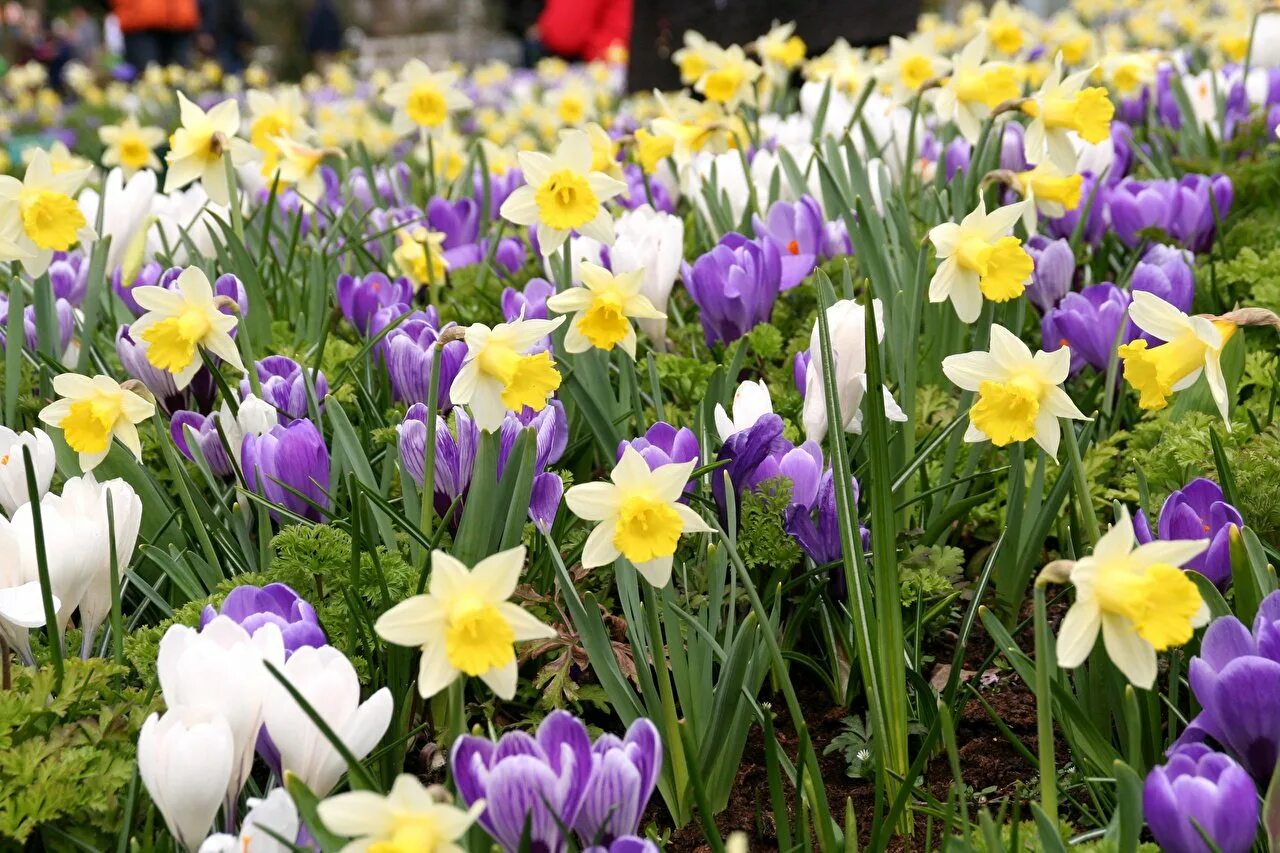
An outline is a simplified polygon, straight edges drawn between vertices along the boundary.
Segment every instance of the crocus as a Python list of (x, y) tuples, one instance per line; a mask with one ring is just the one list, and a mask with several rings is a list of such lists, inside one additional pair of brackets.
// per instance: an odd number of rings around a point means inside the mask
[(1143, 791), (1143, 814), (1161, 850), (1171, 853), (1207, 853), (1210, 849), (1200, 832), (1209, 838), (1220, 853), (1245, 853), (1252, 848), (1258, 827), (1259, 815), (1259, 793), (1249, 774), (1227, 755), (1213, 751), (1203, 744), (1192, 744), (1173, 751), (1166, 764), (1154, 767), (1147, 776)]
[(548, 319), (550, 315), (546, 305), (547, 298), (555, 293), (555, 287), (544, 278), (531, 278), (522, 291), (511, 287), (504, 288), (501, 298), (501, 306), (504, 320), (510, 323), (520, 319)]
[[(38, 568), (20, 557), (0, 563), (0, 637), (12, 648), (18, 651), (24, 663), (34, 665), (27, 629), (44, 625), (45, 617), (41, 585), (37, 578)], [(30, 527), (15, 529), (8, 520), (0, 515), (0, 553), (21, 555), (19, 537), (34, 535)], [(61, 602), (54, 596), (53, 603), (55, 611), (60, 608)]]
[(238, 624), (251, 636), (266, 625), (274, 625), (280, 632), (286, 657), (304, 646), (317, 647), (325, 645), (327, 641), (313, 607), (286, 584), (277, 582), (260, 587), (250, 585), (236, 586), (225, 598), (220, 608), (207, 605), (201, 613), (200, 626), (204, 630), (219, 614)]
[[(801, 492), (799, 479), (794, 480), (792, 501), (784, 514), (784, 528), (796, 541), (808, 557), (817, 565), (821, 566), (842, 559), (842, 547), (837, 505), (835, 497), (834, 472), (828, 467), (807, 496)], [(850, 475), (852, 508), (855, 515), (860, 492), (857, 480)], [(869, 547), (869, 531), (861, 526), (860, 535), (864, 550)]]
[(1056, 307), (1046, 313), (1042, 320), (1042, 340), (1047, 352), (1052, 352), (1062, 347), (1070, 348), (1072, 373), (1086, 363), (1099, 372), (1106, 372), (1118, 344), (1126, 341), (1121, 336), (1122, 328), (1127, 326), (1127, 312), (1130, 302), (1130, 295), (1110, 282), (1088, 286), (1078, 293), (1067, 293)]
[(595, 762), (590, 739), (584, 725), (569, 712), (558, 710), (548, 715), (538, 727), (536, 738), (519, 731), (505, 733), (497, 743), (467, 734), (454, 741), (450, 759), (452, 774), (464, 803), (471, 805), (482, 800), (488, 804), (478, 821), (506, 851), (518, 851), (527, 825), (533, 849), (561, 853), (568, 842), (559, 826), (573, 827), (587, 794)]
[(1064, 239), (1051, 240), (1037, 234), (1028, 240), (1026, 249), (1035, 263), (1031, 283), (1026, 286), (1026, 295), (1043, 312), (1049, 311), (1070, 291), (1075, 272), (1075, 259), (1069, 241)]
[[(301, 647), (290, 656), (281, 669), (283, 676), (304, 698), (357, 759), (363, 759), (381, 739), (390, 723), (394, 704), (389, 690), (385, 686), (361, 703), (359, 677), (349, 660), (336, 648), (327, 645), (320, 647)], [(318, 797), (328, 793), (347, 769), (344, 759), (283, 686), (274, 680), (263, 701), (263, 724), (280, 756), (281, 769), (296, 774)]]
[(727, 344), (739, 339), (757, 325), (770, 320), (782, 283), (781, 255), (773, 242), (752, 240), (732, 231), (723, 237), (717, 246), (682, 268), (682, 279), (694, 302), (698, 305), (705, 338), (708, 346), (718, 341)]
[(428, 399), (433, 360), (438, 357), (442, 359), (437, 397), (441, 411), (446, 410), (452, 405), (450, 389), (461, 367), (467, 348), (464, 341), (454, 338), (440, 344), (441, 332), (438, 323), (428, 315), (420, 312), (400, 323), (385, 336), (381, 343), (393, 393), (398, 400), (410, 403), (425, 403)]
[(233, 772), (234, 746), (232, 731), (225, 718), (212, 709), (200, 706), (183, 706), (171, 709), (162, 716), (153, 712), (144, 723), (138, 737), (137, 758), (139, 774), (152, 800), (160, 811), (172, 835), (188, 850), (194, 851), (205, 837), (224, 798)]
[(794, 287), (812, 272), (823, 254), (826, 232), (821, 207), (812, 197), (805, 195), (795, 202), (777, 201), (769, 209), (765, 221), (753, 214), (753, 227), (757, 238), (771, 242), (779, 250), (782, 271), (781, 286), (783, 290)]
[(286, 426), (277, 425), (264, 435), (245, 434), (241, 451), (242, 465), (247, 486), (271, 502), (305, 518), (321, 522), (329, 507), (330, 471), (329, 451), (320, 432), (310, 420), (302, 418)]
[(552, 472), (543, 472), (536, 475), (533, 481), (531, 493), (529, 515), (538, 530), (544, 534), (549, 533), (554, 524), (564, 492), (564, 484), (560, 476)]
[(1150, 292), (1185, 312), (1191, 311), (1195, 288), (1193, 266), (1194, 258), (1188, 250), (1157, 243), (1148, 248), (1135, 268), (1130, 284), (1132, 289)]
[(249, 810), (241, 824), (239, 833), (235, 836), (224, 833), (216, 833), (208, 837), (200, 846), (199, 853), (288, 853), (292, 848), (277, 840), (276, 836), (292, 841), (297, 838), (300, 826), (298, 811), (289, 794), (283, 787), (275, 787), (264, 799), (252, 798), (248, 800)]
[(1111, 189), (1108, 199), (1110, 216), (1113, 231), (1126, 246), (1135, 247), (1143, 240), (1143, 231), (1154, 230), (1168, 232), (1177, 201), (1173, 181), (1144, 181), (1129, 179)]
[[(329, 391), (324, 374), (301, 366), (294, 360), (282, 355), (271, 355), (255, 363), (264, 400), (279, 411), (282, 422), (307, 416), (309, 409), (308, 386), (317, 401), (322, 401)], [(251, 393), (251, 385), (248, 379), (242, 379), (240, 386), (240, 394), (245, 397)]]
[[(110, 539), (114, 536), (117, 574), (121, 581), (132, 560), (142, 520), (143, 504), (133, 487), (122, 479), (113, 479), (99, 483), (89, 474), (82, 477), (67, 480), (58, 501), (62, 512), (90, 524), (94, 533), (93, 539), (76, 541), (75, 545), (87, 567), (87, 582), (78, 600), (78, 607), (83, 638), (81, 652), (83, 657), (89, 656), (97, 631), (111, 610), (111, 566)], [(107, 502), (109, 497), (114, 527), (108, 525)]]
[(381, 272), (373, 272), (360, 277), (344, 274), (338, 277), (336, 287), (338, 304), (345, 318), (364, 336), (369, 336), (372, 317), (379, 309), (398, 304), (409, 305), (413, 295), (413, 284), (405, 277), (391, 279)]
[(1176, 184), (1177, 202), (1169, 226), (1169, 231), (1187, 248), (1196, 253), (1206, 252), (1211, 247), (1219, 223), (1224, 220), (1230, 211), (1234, 195), (1232, 182), (1227, 176), (1220, 174), (1211, 176), (1200, 174), (1186, 174)]
[(572, 825), (576, 834), (586, 844), (610, 845), (621, 836), (633, 835), (638, 831), (643, 813), (655, 787), (662, 764), (662, 743), (657, 729), (650, 720), (640, 717), (633, 722), (622, 739), (607, 733), (601, 735), (592, 746), (592, 772), (581, 807)]
[(771, 396), (768, 388), (764, 381), (745, 380), (739, 385), (735, 392), (732, 404), (732, 418), (726, 413), (722, 404), (717, 403), (714, 412), (717, 431), (722, 442), (727, 441), (732, 435), (750, 428), (763, 416), (773, 412)]
[(415, 777), (406, 773), (397, 777), (389, 793), (384, 796), (371, 791), (350, 791), (328, 798), (317, 806), (317, 814), (330, 832), (356, 839), (342, 849), (365, 851), (393, 850), (420, 853), (461, 853), (465, 848), (457, 843), (487, 805), (482, 801), (475, 802), (469, 812), (441, 802)]
[[(673, 463), (682, 463), (692, 461), (696, 465), (700, 457), (700, 448), (697, 438), (693, 431), (685, 427), (678, 428), (668, 423), (659, 420), (649, 428), (643, 436), (634, 439), (621, 441), (618, 446), (616, 455), (619, 460), (628, 447), (638, 451), (651, 470)], [(686, 491), (691, 491), (693, 483), (686, 485)]]
[(1210, 541), (1208, 549), (1185, 563), (1182, 567), (1200, 572), (1220, 587), (1231, 579), (1230, 532), (1232, 527), (1239, 528), (1243, 526), (1243, 520), (1237, 509), (1225, 501), (1221, 487), (1209, 479), (1197, 478), (1181, 489), (1171, 493), (1162, 506), (1158, 521), (1158, 535), (1161, 540), (1202, 539), (1207, 537)]
[[(643, 270), (640, 293), (647, 297), (658, 313), (664, 313), (683, 260), (684, 224), (682, 219), (667, 212), (655, 211), (645, 203), (620, 215), (615, 225), (616, 235), (614, 244), (608, 251), (609, 266), (615, 274)], [(637, 324), (650, 338), (656, 347), (665, 348), (665, 334), (667, 323), (665, 316), (661, 318), (637, 318)]]
[(30, 501), (33, 497), (28, 490), (27, 472), (24, 457), (24, 448), (29, 450), (35, 475), (36, 495), (37, 500), (48, 491), (55, 467), (56, 460), (52, 440), (41, 428), (18, 433), (0, 424), (0, 506), (11, 517), (18, 507)]

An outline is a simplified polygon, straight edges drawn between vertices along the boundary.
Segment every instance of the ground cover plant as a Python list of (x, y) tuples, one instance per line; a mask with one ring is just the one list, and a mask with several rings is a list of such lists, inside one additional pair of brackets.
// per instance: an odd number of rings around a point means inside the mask
[(0, 835), (13, 849), (263, 851), (1043, 850), (1265, 851), (1280, 842), (1280, 426), (1279, 14), (1242, 3), (1089, 0), (1046, 21), (1000, 1), (867, 51), (840, 42), (816, 56), (782, 23), (749, 45), (717, 45), (689, 32), (676, 55), (685, 91), (622, 96), (619, 65), (403, 69), (361, 75), (342, 63), (293, 85), (206, 69), (68, 69), (60, 96), (32, 65), (4, 75), (10, 161), (0, 183), (0, 320), (5, 356), (0, 395)]

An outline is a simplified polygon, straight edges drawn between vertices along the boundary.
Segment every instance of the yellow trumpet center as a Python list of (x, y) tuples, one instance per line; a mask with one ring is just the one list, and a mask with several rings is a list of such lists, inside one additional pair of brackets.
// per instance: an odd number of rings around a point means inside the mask
[(447, 100), (439, 87), (434, 84), (421, 84), (413, 89), (408, 96), (406, 106), (406, 111), (410, 119), (420, 126), (429, 127), (437, 127), (443, 124), (448, 116)]
[(368, 853), (420, 853), (436, 850), (443, 838), (435, 821), (427, 815), (421, 814), (405, 813), (395, 815), (388, 837), (371, 843), (367, 849)]
[[(1204, 367), (1208, 345), (1190, 331), (1169, 342), (1151, 348), (1145, 339), (1139, 338), (1119, 348), (1118, 353), (1124, 364), (1124, 378), (1140, 393), (1139, 406), (1148, 410), (1164, 409), (1175, 386)], [(1223, 346), (1238, 327), (1228, 321), (1218, 320), (1213, 323), (1221, 334)]]
[(538, 206), (540, 219), (550, 227), (562, 230), (573, 230), (589, 223), (599, 213), (600, 203), (584, 176), (569, 169), (562, 169), (550, 174), (535, 192), (535, 202)]
[(631, 329), (631, 325), (624, 311), (624, 301), (622, 295), (615, 292), (604, 292), (596, 295), (593, 303), (582, 315), (577, 324), (578, 329), (595, 348), (610, 350), (626, 338)]
[(212, 329), (212, 324), (205, 309), (201, 306), (189, 305), (179, 314), (156, 323), (143, 331), (141, 337), (148, 345), (146, 352), (148, 360), (153, 366), (176, 374), (188, 367), (196, 356), (196, 347)]
[(623, 500), (620, 509), (613, 544), (632, 563), (643, 563), (654, 559), (673, 555), (683, 526), (679, 515), (672, 505), (645, 495), (631, 495)]
[(514, 631), (495, 605), (473, 596), (462, 596), (450, 609), (445, 636), (445, 651), (450, 663), (465, 674), (475, 676), (503, 667), (514, 660)]
[(21, 192), (19, 203), (24, 230), (29, 238), (42, 250), (66, 251), (76, 244), (79, 230), (86, 226), (86, 220), (78, 205), (71, 197), (63, 193), (44, 189), (29, 189)]
[(82, 400), (71, 403), (69, 412), (59, 425), (64, 433), (64, 438), (71, 449), (79, 453), (99, 453), (106, 450), (110, 443), (113, 427), (122, 414), (119, 401), (110, 397), (98, 395), (88, 400)]
[(1040, 411), (1040, 399), (1043, 389), (1041, 383), (1029, 376), (1016, 376), (1004, 382), (987, 380), (980, 383), (978, 399), (970, 411), (970, 421), (999, 447), (1033, 438), (1036, 433), (1035, 423)]
[(1155, 564), (1136, 571), (1123, 564), (1102, 568), (1095, 585), (1095, 594), (1102, 612), (1129, 618), (1137, 633), (1158, 651), (1185, 644), (1191, 639), (1193, 632), (1192, 620), (1201, 607), (1202, 598), (1197, 587), (1181, 569), (1167, 564)]

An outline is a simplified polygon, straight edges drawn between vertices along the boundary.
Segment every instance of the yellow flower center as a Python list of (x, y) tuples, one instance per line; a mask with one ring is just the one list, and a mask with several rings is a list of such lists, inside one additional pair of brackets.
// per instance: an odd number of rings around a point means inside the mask
[(642, 129), (635, 132), (636, 149), (636, 155), (640, 165), (646, 174), (653, 174), (662, 162), (674, 152), (675, 140), (673, 136), (653, 134)]
[[(1118, 353), (1124, 364), (1124, 378), (1140, 393), (1139, 406), (1147, 410), (1158, 410), (1166, 407), (1168, 398), (1173, 392), (1173, 387), (1188, 376), (1204, 367), (1207, 345), (1194, 334), (1187, 332), (1170, 342), (1151, 348), (1145, 339), (1140, 338), (1119, 347)], [(1238, 327), (1228, 321), (1218, 320), (1213, 322), (1221, 334), (1224, 345)]]
[(463, 595), (450, 608), (445, 637), (445, 649), (449, 662), (459, 670), (470, 676), (476, 676), (504, 666), (514, 660), (514, 631), (495, 605), (473, 596)]
[(1143, 84), (1143, 75), (1139, 66), (1131, 61), (1116, 67), (1112, 79), (1112, 85), (1118, 91), (1124, 94), (1134, 94)]
[(20, 196), (20, 210), (24, 229), (28, 237), (42, 250), (66, 251), (76, 244), (79, 230), (86, 226), (86, 219), (75, 201), (64, 193), (42, 189), (24, 189)]
[(444, 840), (435, 821), (425, 814), (401, 813), (394, 817), (391, 829), (386, 838), (373, 842), (367, 849), (368, 853), (431, 853)]
[(673, 555), (683, 526), (679, 514), (671, 505), (645, 495), (631, 495), (622, 501), (612, 544), (632, 563), (643, 563), (654, 559)]
[(980, 384), (978, 400), (970, 411), (970, 421), (998, 446), (1002, 447), (1012, 443), (1032, 439), (1036, 433), (1035, 422), (1039, 413), (1042, 385), (1031, 376), (1020, 375), (1003, 382), (985, 380)]
[(506, 408), (519, 412), (525, 405), (536, 411), (545, 407), (547, 399), (560, 387), (561, 378), (549, 353), (544, 351), (530, 355), (522, 355), (502, 344), (489, 344), (478, 357), (480, 371), (502, 383), (504, 387), (501, 398)]
[(1018, 181), (1024, 193), (1030, 190), (1038, 202), (1046, 202), (1060, 204), (1068, 211), (1076, 209), (1079, 205), (1082, 194), (1083, 177), (1078, 174), (1064, 177), (1049, 173), (1039, 168), (1019, 173)]
[(557, 113), (562, 124), (572, 126), (581, 124), (586, 116), (586, 104), (581, 96), (574, 94), (566, 94), (559, 99), (557, 107)]
[(212, 324), (204, 307), (189, 304), (180, 314), (155, 323), (142, 332), (142, 338), (148, 345), (146, 352), (148, 361), (157, 368), (177, 373), (188, 367), (196, 356), (196, 347), (212, 329)]
[(420, 126), (429, 127), (438, 127), (446, 121), (448, 114), (447, 102), (443, 92), (433, 82), (417, 85), (409, 94), (406, 105), (406, 111), (411, 120)]
[(1233, 62), (1242, 62), (1248, 52), (1249, 38), (1247, 34), (1230, 34), (1222, 36), (1219, 40), (1219, 46), (1226, 58)]
[(64, 433), (64, 438), (71, 449), (79, 453), (100, 453), (109, 447), (113, 426), (123, 413), (118, 399), (102, 395), (96, 395), (91, 399), (72, 402), (69, 413), (59, 425)]
[(995, 21), (990, 24), (988, 34), (992, 44), (1000, 52), (1006, 55), (1014, 55), (1020, 51), (1024, 42), (1024, 35), (1021, 27), (1013, 21)]
[(250, 129), (250, 141), (254, 147), (268, 153), (274, 153), (277, 147), (272, 137), (291, 135), (293, 122), (284, 110), (274, 110), (265, 113), (255, 118)]
[(1167, 564), (1153, 564), (1137, 572), (1122, 563), (1104, 567), (1099, 574), (1094, 590), (1102, 612), (1129, 618), (1137, 633), (1158, 651), (1185, 644), (1193, 635), (1192, 620), (1201, 607), (1202, 599), (1197, 587), (1181, 569)]
[(1092, 41), (1087, 34), (1081, 33), (1063, 41), (1061, 45), (1061, 51), (1065, 63), (1069, 65), (1077, 65), (1084, 59)]
[(623, 297), (618, 292), (608, 291), (596, 294), (593, 303), (583, 314), (577, 322), (578, 329), (594, 347), (605, 350), (611, 350), (626, 337), (632, 327), (625, 313)]
[(928, 56), (921, 54), (916, 54), (906, 58), (900, 65), (900, 78), (903, 85), (910, 91), (917, 91), (923, 84), (934, 76), (934, 63)]
[(139, 136), (127, 136), (120, 141), (119, 150), (119, 156), (121, 164), (130, 169), (136, 170), (145, 167), (150, 161), (153, 152)]
[(443, 254), (442, 247), (444, 235), (437, 232), (431, 232), (424, 228), (420, 228), (413, 234), (401, 230), (399, 237), (401, 242), (393, 252), (393, 261), (398, 269), (418, 287), (424, 284), (432, 284), (443, 281), (449, 265)]
[(708, 73), (705, 78), (704, 93), (708, 100), (720, 103), (727, 103), (734, 100), (745, 79), (744, 69), (739, 65), (735, 63), (717, 69)]
[(1023, 105), (1023, 111), (1033, 117), (1042, 116), (1046, 127), (1052, 129), (1075, 130), (1087, 143), (1099, 143), (1109, 135), (1111, 122), (1114, 115), (1114, 107), (1105, 88), (1099, 87), (1088, 87), (1069, 97), (1053, 96), (1044, 99), (1043, 104), (1031, 100)]
[(598, 214), (601, 205), (584, 176), (569, 169), (562, 169), (549, 175), (535, 193), (535, 201), (539, 209), (539, 217), (549, 227), (561, 230), (572, 230), (588, 223)]
[(1034, 261), (1022, 247), (1019, 238), (1010, 236), (1002, 238), (996, 242), (987, 258), (987, 270), (981, 274), (979, 285), (985, 298), (997, 302), (1003, 302), (1016, 298), (1022, 294), (1034, 268)]
[(706, 72), (707, 62), (702, 55), (689, 51), (679, 59), (679, 66), (682, 82), (687, 85), (692, 85)]

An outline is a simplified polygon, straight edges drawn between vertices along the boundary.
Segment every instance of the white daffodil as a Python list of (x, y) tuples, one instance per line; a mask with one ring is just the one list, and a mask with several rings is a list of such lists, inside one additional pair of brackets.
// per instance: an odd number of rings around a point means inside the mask
[(1017, 98), (1020, 93), (1017, 76), (1014, 67), (1006, 63), (984, 61), (990, 44), (985, 33), (980, 33), (965, 46), (954, 60), (950, 75), (943, 81), (934, 98), (935, 111), (940, 119), (952, 121), (965, 139), (975, 145), (980, 137), (982, 123), (996, 107), (1007, 101)]
[(909, 102), (918, 94), (925, 83), (946, 74), (951, 64), (938, 54), (931, 37), (927, 34), (918, 34), (908, 39), (896, 35), (890, 37), (888, 57), (875, 69), (875, 77), (897, 103)]
[(249, 142), (263, 155), (263, 177), (269, 179), (274, 174), (278, 152), (275, 140), (281, 136), (300, 141), (310, 140), (314, 133), (306, 120), (308, 105), (307, 99), (297, 86), (284, 86), (274, 93), (257, 89), (249, 89), (246, 93), (246, 101), (249, 113), (247, 130)]
[(295, 189), (305, 209), (312, 209), (318, 201), (324, 197), (325, 189), (323, 174), (321, 167), (326, 157), (332, 156), (343, 157), (343, 152), (339, 149), (314, 147), (288, 137), (278, 136), (273, 139), (277, 155), (277, 168), (275, 173), (283, 186), (291, 186)]
[(741, 101), (752, 99), (756, 82), (763, 72), (759, 65), (747, 58), (742, 47), (738, 45), (731, 45), (725, 48), (709, 45), (705, 53), (706, 68), (694, 85), (694, 89), (701, 94), (710, 102), (722, 105), (727, 110), (734, 110)]
[(484, 809), (486, 803), (480, 799), (467, 811), (439, 801), (413, 775), (401, 774), (395, 781), (390, 792), (384, 796), (371, 791), (351, 791), (331, 797), (318, 804), (317, 813), (329, 832), (356, 839), (342, 849), (342, 853), (361, 853), (374, 850), (409, 851), (416, 853), (461, 853), (465, 849), (458, 842)]
[(590, 141), (585, 131), (575, 130), (563, 134), (553, 156), (538, 152), (521, 151), (517, 157), (526, 183), (514, 191), (503, 203), (500, 210), (502, 217), (520, 226), (535, 226), (540, 251), (544, 256), (554, 253), (574, 230), (610, 246), (614, 240), (613, 219), (603, 203), (626, 191), (626, 184), (592, 169), (593, 155)]
[(771, 396), (768, 388), (764, 380), (756, 381), (746, 380), (739, 385), (735, 392), (732, 404), (732, 419), (726, 412), (722, 404), (716, 403), (714, 415), (717, 431), (722, 442), (727, 441), (733, 435), (751, 428), (762, 417), (773, 412)]
[(431, 577), (427, 593), (404, 600), (382, 615), (375, 624), (376, 633), (390, 643), (421, 648), (418, 691), (425, 699), (438, 693), (462, 675), (481, 678), (502, 700), (514, 697), (519, 672), (513, 643), (556, 636), (554, 631), (508, 599), (513, 595), (526, 559), (523, 545), (485, 558), (472, 569), (442, 551), (433, 552)]
[(1105, 88), (1083, 86), (1093, 72), (1092, 66), (1063, 78), (1061, 53), (1057, 55), (1053, 68), (1036, 94), (1022, 103), (1021, 110), (1032, 118), (1024, 137), (1024, 153), (1028, 162), (1039, 163), (1050, 162), (1061, 171), (1069, 173), (1075, 170), (1076, 157), (1070, 134), (1074, 132), (1087, 142), (1096, 143), (1109, 136), (1114, 107)]
[(929, 285), (929, 301), (937, 303), (950, 299), (961, 322), (972, 323), (978, 319), (984, 298), (996, 302), (1008, 301), (1021, 295), (1033, 272), (1034, 263), (1019, 239), (1010, 233), (1023, 214), (1028, 201), (1023, 201), (987, 212), (984, 199), (980, 197), (978, 207), (959, 223), (943, 223), (930, 230), (929, 237), (940, 261)]
[(140, 126), (135, 116), (128, 116), (118, 125), (106, 125), (98, 129), (98, 135), (105, 148), (101, 159), (104, 167), (119, 167), (127, 179), (141, 170), (160, 171), (161, 163), (154, 151), (166, 142), (166, 134), (160, 127)]
[(184, 270), (175, 282), (175, 289), (152, 286), (135, 288), (133, 295), (138, 304), (148, 311), (130, 327), (130, 336), (141, 345), (150, 365), (173, 374), (175, 386), (179, 389), (186, 388), (203, 363), (198, 351), (202, 347), (225, 361), (239, 371), (244, 373), (244, 367), (231, 332), (237, 325), (238, 316), (220, 311), (208, 278), (200, 268), (192, 266)]
[(1098, 540), (1091, 555), (1075, 562), (1063, 561), (1047, 566), (1041, 580), (1069, 581), (1076, 589), (1076, 599), (1062, 621), (1057, 640), (1057, 662), (1063, 668), (1075, 668), (1087, 658), (1101, 632), (1107, 655), (1134, 686), (1151, 689), (1157, 675), (1157, 652), (1189, 642), (1195, 628), (1208, 624), (1210, 613), (1198, 589), (1181, 566), (1207, 549), (1210, 540), (1157, 540), (1135, 547), (1134, 529), (1128, 510), (1123, 507), (1114, 526)]
[(610, 481), (581, 484), (571, 488), (565, 495), (567, 506), (580, 518), (597, 523), (586, 541), (582, 557), (583, 568), (592, 568), (608, 564), (624, 556), (648, 582), (658, 588), (665, 587), (670, 579), (675, 551), (680, 536), (685, 533), (711, 532), (712, 528), (692, 509), (680, 501), (696, 463), (692, 461), (662, 465), (652, 471), (639, 452), (628, 446), (610, 475)]
[(422, 60), (409, 59), (401, 69), (397, 78), (382, 94), (382, 101), (395, 110), (391, 128), (396, 134), (402, 136), (416, 129), (435, 130), (444, 126), (452, 113), (471, 107), (471, 100), (458, 89), (456, 73), (450, 70), (433, 72)]
[(578, 267), (583, 285), (567, 288), (546, 300), (547, 308), (558, 313), (575, 312), (563, 342), (568, 353), (580, 353), (596, 348), (608, 351), (619, 345), (634, 361), (636, 350), (636, 334), (632, 318), (665, 319), (666, 315), (656, 309), (643, 292), (643, 271), (639, 270), (615, 275), (600, 265), (584, 262)]
[(942, 363), (943, 373), (961, 389), (976, 392), (978, 396), (969, 413), (970, 421), (964, 440), (971, 442), (989, 440), (998, 446), (1033, 439), (1046, 453), (1055, 458), (1061, 436), (1059, 418), (1088, 420), (1061, 387), (1070, 370), (1070, 351), (1066, 346), (1054, 351), (1032, 353), (1023, 341), (1003, 326), (993, 324), (990, 331), (990, 349), (949, 356)]
[(1064, 173), (1047, 161), (1031, 169), (1015, 173), (1013, 182), (1015, 189), (1021, 193), (1026, 201), (1022, 221), (1028, 234), (1035, 234), (1038, 227), (1038, 216), (1043, 215), (1052, 219), (1059, 218), (1080, 206), (1083, 187), (1083, 175)]
[(141, 445), (136, 425), (154, 414), (154, 404), (105, 375), (90, 377), (68, 373), (53, 377), (53, 389), (61, 397), (40, 411), (39, 420), (62, 430), (64, 439), (72, 450), (78, 453), (81, 470), (88, 473), (103, 460), (110, 450), (112, 438), (117, 438), (136, 458), (141, 459)]
[(532, 349), (564, 321), (564, 316), (552, 320), (519, 320), (490, 327), (478, 323), (466, 328), (465, 337), (468, 348), (466, 359), (451, 385), (450, 398), (456, 404), (469, 405), (478, 428), (491, 432), (499, 429), (508, 410), (520, 412), (526, 406), (538, 411), (545, 407), (549, 398), (559, 388), (561, 377), (549, 352), (542, 350), (531, 353)]
[(95, 234), (73, 197), (91, 173), (92, 167), (58, 172), (52, 168), (48, 155), (42, 150), (35, 150), (22, 180), (6, 175), (0, 177), (0, 260), (21, 260), (24, 269), (31, 277), (38, 277), (46, 271), (55, 251), (67, 251), (78, 243), (87, 244), (95, 239)]
[[(867, 389), (865, 337), (866, 312), (864, 306), (854, 300), (840, 300), (826, 310), (833, 357), (839, 411), (844, 432), (860, 433), (862, 428), (861, 401)], [(810, 357), (805, 376), (805, 396), (802, 417), (807, 439), (821, 443), (829, 428), (819, 330), (816, 320), (810, 339)], [(887, 420), (904, 423), (908, 419), (886, 387), (881, 388)], [(877, 340), (884, 341), (883, 307), (879, 299), (872, 301)]]
[(181, 125), (170, 138), (170, 148), (166, 156), (168, 167), (163, 192), (168, 193), (200, 180), (210, 200), (216, 204), (227, 205), (230, 197), (224, 153), (229, 151), (234, 166), (252, 160), (255, 152), (248, 142), (237, 137), (240, 126), (239, 103), (234, 99), (223, 100), (206, 112), (187, 98), (180, 90), (177, 94), (180, 109)]
[[(0, 425), (0, 507), (11, 517), (18, 507), (30, 501), (33, 497), (37, 500), (47, 492), (56, 466), (55, 450), (51, 439), (43, 430), (37, 429), (20, 433)], [(29, 493), (23, 447), (29, 449), (35, 476), (37, 494), (33, 496)]]

